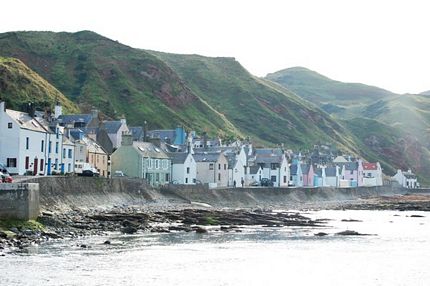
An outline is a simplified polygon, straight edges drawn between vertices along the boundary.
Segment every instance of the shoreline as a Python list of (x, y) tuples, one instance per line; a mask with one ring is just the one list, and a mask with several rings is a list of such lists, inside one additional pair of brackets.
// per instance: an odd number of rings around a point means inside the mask
[[(269, 227), (289, 227), (293, 226), (306, 227), (314, 227), (325, 226), (320, 222), (312, 220), (302, 213), (311, 210), (386, 210), (409, 211), (430, 211), (430, 195), (407, 194), (403, 195), (381, 196), (362, 199), (312, 202), (292, 202), (288, 205), (280, 205), (273, 208), (256, 208), (252, 207), (236, 208), (222, 208), (205, 206), (201, 203), (186, 203), (165, 205), (165, 201), (161, 203), (154, 202), (143, 205), (125, 205), (102, 209), (78, 209), (62, 211), (55, 210), (51, 211), (45, 209), (36, 221), (37, 229), (32, 229), (27, 225), (11, 225), (5, 232), (0, 230), (0, 257), (18, 251), (22, 251), (34, 244), (41, 245), (45, 242), (54, 239), (72, 239), (80, 237), (95, 235), (103, 236), (110, 232), (120, 232), (124, 234), (132, 234), (137, 232), (162, 233), (182, 231), (187, 232), (208, 233), (207, 226), (218, 226), (218, 231), (229, 232), (240, 232), (240, 226), (251, 225)], [(274, 216), (274, 209), (281, 211)]]

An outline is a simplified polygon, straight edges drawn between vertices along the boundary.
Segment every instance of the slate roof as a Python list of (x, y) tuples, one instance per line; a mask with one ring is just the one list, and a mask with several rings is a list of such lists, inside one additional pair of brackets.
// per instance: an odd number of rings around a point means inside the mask
[(117, 133), (121, 126), (122, 126), (122, 122), (120, 121), (103, 121), (103, 125), (105, 130), (106, 130), (108, 134), (113, 134)]
[(72, 115), (60, 115), (58, 119), (59, 122), (63, 125), (73, 124), (76, 122), (83, 122), (85, 126), (88, 125), (93, 118), (92, 114), (76, 114)]
[(261, 155), (257, 155), (255, 161), (255, 163), (259, 164), (264, 163), (264, 164), (277, 163), (281, 163), (283, 159), (282, 155), (268, 154), (265, 154)]
[(226, 156), (228, 163), (228, 167), (229, 169), (233, 169), (237, 161), (237, 158), (235, 153), (224, 153), (225, 157)]
[(276, 148), (274, 149), (255, 149), (255, 154), (258, 155), (269, 155), (273, 154), (276, 155), (281, 156), (283, 153), (282, 149)]
[(325, 170), (326, 177), (335, 177), (336, 175), (336, 167), (327, 167)]
[(176, 135), (176, 131), (174, 130), (150, 130), (152, 131), (148, 131), (148, 137), (153, 138), (159, 138), (162, 140), (167, 141), (167, 140), (171, 142), (169, 143), (174, 143)]
[(416, 175), (414, 173), (407, 171), (409, 172), (403, 172), (403, 175), (408, 179), (416, 179)]
[(142, 155), (144, 157), (148, 158), (169, 159), (169, 156), (159, 148), (155, 146), (151, 143), (145, 142), (138, 142), (134, 141), (133, 144), (134, 149), (138, 151), (138, 153)]
[(260, 169), (260, 166), (256, 165), (255, 166), (251, 166), (250, 169), (250, 174), (257, 174)]
[(366, 170), (377, 170), (377, 163), (363, 163), (363, 169)]
[(189, 154), (188, 153), (180, 152), (174, 152), (172, 153), (168, 153), (168, 155), (172, 161), (172, 164), (184, 164)]
[(9, 109), (6, 109), (6, 113), (17, 123), (18, 123), (20, 128), (31, 130), (39, 132), (53, 133), (43, 118), (35, 118), (31, 117), (28, 113), (18, 111)]
[(138, 126), (136, 127), (129, 127), (129, 131), (131, 132), (134, 141), (142, 141), (144, 136), (144, 131), (143, 127)]
[(199, 154), (194, 154), (193, 156), (196, 162), (216, 162), (218, 159), (220, 155), (220, 153), (197, 153)]
[(290, 175), (297, 175), (298, 169), (298, 165), (296, 164), (292, 164), (290, 167)]

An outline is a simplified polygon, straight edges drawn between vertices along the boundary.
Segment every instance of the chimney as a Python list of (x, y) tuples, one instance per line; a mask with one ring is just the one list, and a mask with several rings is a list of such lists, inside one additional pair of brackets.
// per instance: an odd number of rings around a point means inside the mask
[(124, 146), (132, 146), (133, 144), (133, 138), (132, 134), (128, 133), (126, 133), (122, 135), (122, 140), (121, 145)]
[(207, 149), (207, 134), (205, 131), (203, 134), (203, 145), (204, 149)]
[(27, 106), (27, 111), (30, 117), (34, 118), (35, 116), (35, 107), (34, 103), (28, 103)]
[(62, 107), (60, 103), (58, 102), (57, 102), (54, 109), (54, 115), (55, 119), (58, 119), (62, 114)]

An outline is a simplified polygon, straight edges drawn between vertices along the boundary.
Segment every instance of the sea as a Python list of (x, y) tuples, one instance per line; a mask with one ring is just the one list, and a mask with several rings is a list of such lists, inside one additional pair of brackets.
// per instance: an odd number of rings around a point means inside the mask
[[(214, 285), (369, 285), (430, 285), (430, 214), (425, 212), (356, 210), (321, 210), (301, 213), (314, 219), (327, 219), (325, 227), (266, 227), (260, 226), (242, 227), (240, 232), (222, 232), (213, 227), (208, 234), (186, 233), (140, 233), (133, 235), (125, 235), (118, 233), (49, 242), (39, 246), (33, 246), (22, 252), (10, 253), (0, 259), (0, 285), (185, 285), (189, 286)], [(342, 236), (335, 234), (345, 230), (351, 230), (370, 235), (360, 236)], [(326, 232), (327, 236), (314, 236), (319, 232)], [(104, 244), (108, 239), (112, 244)]]

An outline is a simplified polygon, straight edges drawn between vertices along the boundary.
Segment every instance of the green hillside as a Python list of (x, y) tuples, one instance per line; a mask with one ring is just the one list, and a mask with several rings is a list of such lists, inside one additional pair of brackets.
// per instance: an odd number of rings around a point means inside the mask
[(69, 100), (60, 92), (54, 87), (36, 73), (30, 69), (18, 59), (0, 57), (0, 100), (5, 101), (7, 108), (16, 109), (21, 109), (23, 105), (33, 101), (39, 108), (50, 107), (52, 108), (57, 101), (61, 103), (64, 108), (65, 112), (73, 113), (78, 111), (77, 106)]
[[(370, 128), (365, 126), (377, 121), (339, 121), (317, 107), (323, 103), (340, 114), (345, 111), (354, 116), (356, 103), (360, 102), (360, 112), (369, 112), (368, 116), (379, 121), (377, 106), (370, 107), (356, 97), (362, 96), (372, 103), (395, 96), (386, 91), (358, 84), (346, 84), (358, 89), (355, 95), (345, 99), (336, 100), (346, 93), (346, 86), (312, 72), (307, 85), (304, 78), (300, 79), (302, 86), (310, 86), (314, 83), (313, 91), (316, 96), (326, 81), (326, 86), (335, 86), (336, 93), (329, 91), (322, 96), (326, 101), (316, 102), (310, 97), (300, 97), (279, 83), (255, 77), (248, 72), (233, 58), (213, 58), (194, 55), (178, 55), (135, 49), (87, 31), (75, 33), (25, 32), (0, 33), (0, 56), (17, 57), (56, 87), (69, 99), (79, 106), (83, 112), (94, 106), (110, 117), (115, 118), (125, 115), (131, 125), (142, 125), (145, 120), (149, 123), (149, 128), (172, 128), (180, 124), (189, 129), (230, 138), (250, 136), (256, 143), (268, 145), (285, 144), (287, 148), (308, 149), (318, 142), (332, 143), (342, 150), (354, 153), (370, 160), (380, 160), (388, 171), (404, 166), (402, 162), (411, 162), (404, 156), (420, 154), (427, 146), (417, 146), (416, 153), (400, 152), (401, 147), (410, 146), (413, 141), (413, 137), (402, 136), (407, 144), (403, 146), (396, 139), (396, 129), (387, 128), (384, 124), (376, 123), (373, 133), (383, 145), (369, 145)], [(12, 107), (22, 102), (14, 97), (9, 97)], [(424, 155), (419, 167), (423, 170), (428, 161)], [(50, 101), (55, 97), (42, 95), (34, 97)], [(14, 95), (26, 90), (22, 87), (16, 87)], [(376, 95), (368, 95), (368, 90), (376, 90)], [(5, 83), (10, 87), (11, 80), (7, 79)], [(63, 106), (69, 104), (62, 97)], [(77, 109), (70, 104), (70, 111)]]
[(32, 32), (13, 32), (0, 34), (0, 55), (15, 57), (20, 59), (55, 86), (65, 95), (80, 106), (83, 111), (87, 111), (92, 107), (97, 107), (107, 115), (113, 118), (125, 115), (129, 123), (141, 125), (146, 120), (151, 128), (172, 128), (179, 124), (199, 130), (205, 130), (213, 134), (241, 134), (231, 123), (195, 95), (169, 67), (157, 58), (147, 52), (126, 46), (89, 31), (74, 33)]
[[(268, 75), (267, 78), (293, 91), (299, 96), (312, 102), (338, 118), (346, 120), (342, 124), (359, 138), (358, 142), (362, 147), (362, 154), (370, 150), (381, 160), (398, 168), (405, 168), (410, 167), (419, 174), (422, 180), (426, 180), (430, 171), (430, 99), (426, 94), (414, 95), (409, 94), (401, 95), (395, 94), (382, 89), (361, 84), (344, 83), (332, 80), (317, 73), (303, 68), (291, 68)], [(384, 147), (376, 148), (368, 144), (375, 135), (379, 138), (378, 142), (384, 142)], [(369, 152), (368, 156), (373, 157)]]
[(336, 141), (345, 148), (355, 149), (354, 143), (347, 140), (344, 129), (325, 113), (304, 101), (286, 89), (255, 77), (247, 71), (233, 58), (213, 58), (194, 55), (182, 55), (152, 52), (172, 67), (192, 90), (217, 110), (225, 115), (227, 119), (245, 133), (272, 143), (285, 143), (294, 148), (301, 148), (310, 146), (319, 140)]
[(303, 67), (293, 67), (266, 75), (266, 79), (276, 82), (294, 92), (303, 98), (317, 105), (327, 112), (337, 114), (342, 114), (344, 118), (346, 114), (354, 117), (359, 112), (361, 107), (378, 100), (390, 97), (393, 93), (383, 89), (358, 83), (347, 83), (336, 81)]

